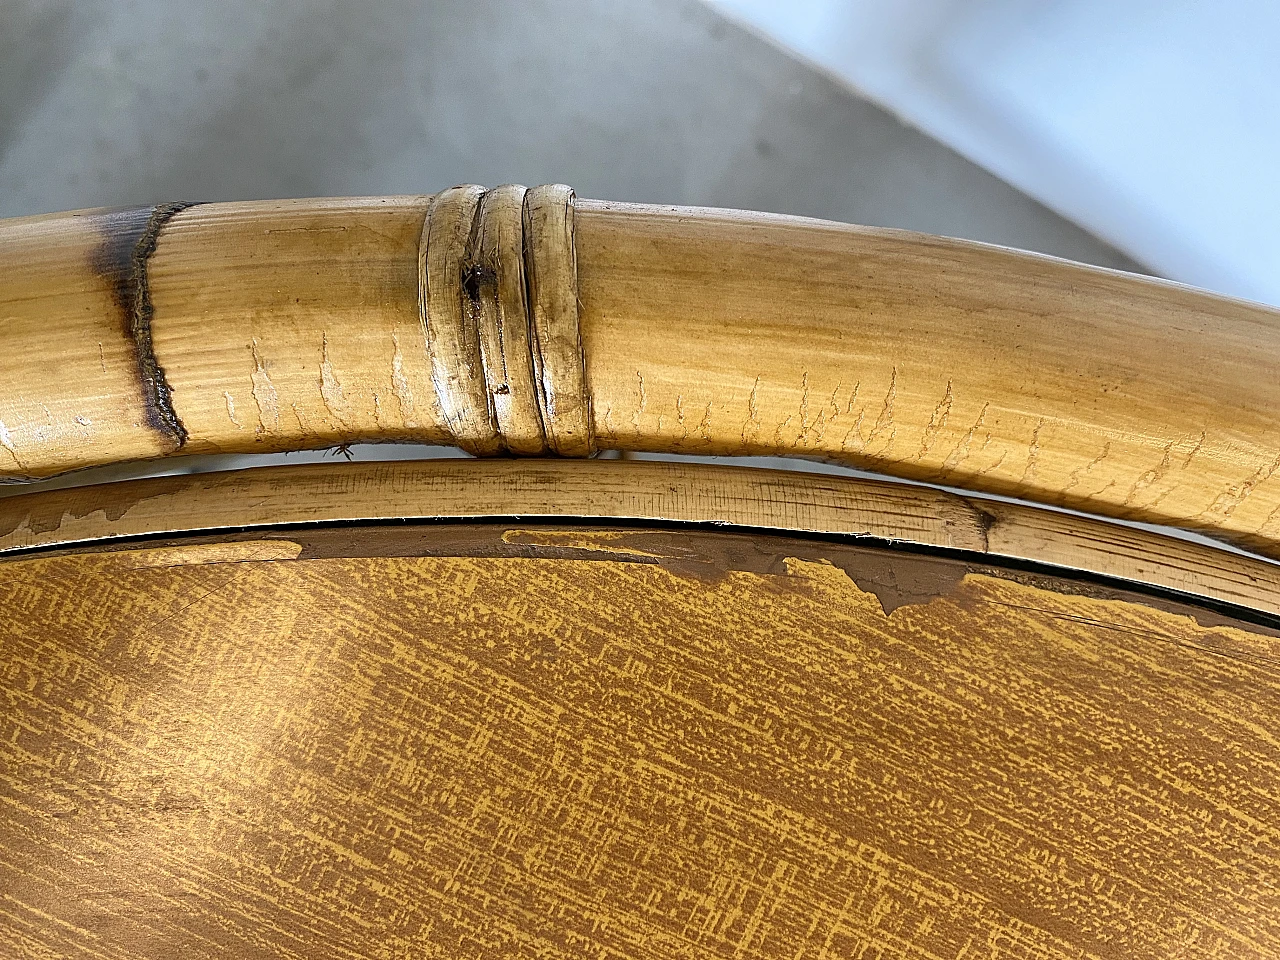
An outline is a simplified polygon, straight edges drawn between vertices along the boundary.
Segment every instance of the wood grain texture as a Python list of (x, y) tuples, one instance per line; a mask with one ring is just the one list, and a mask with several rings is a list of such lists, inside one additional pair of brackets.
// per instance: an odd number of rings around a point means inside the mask
[[(532, 450), (532, 403), (547, 450), (580, 456), (599, 446), (654, 452), (793, 455), (832, 459), (897, 475), (1211, 532), (1261, 552), (1280, 552), (1280, 446), (1273, 413), (1280, 404), (1280, 313), (1185, 287), (972, 243), (760, 214), (577, 201), (566, 186), (531, 188), (521, 200), (521, 257), (485, 258), (486, 217), (511, 216), (510, 204), (485, 204), (438, 264), (446, 289), (436, 291), (414, 270), (430, 228), (431, 197), (206, 205), (13, 221), (0, 225), (0, 314), (5, 347), (0, 369), (0, 451), (8, 477), (42, 476), (79, 466), (182, 452), (243, 452), (322, 447), (368, 439), (475, 444), (467, 423), (501, 431), (495, 398), (512, 389), (525, 418), (512, 443), (488, 440), (483, 449)], [(531, 356), (512, 357), (516, 376), (488, 378), (505, 366), (484, 359), (484, 343), (493, 345), (500, 290), (518, 290), (523, 277), (525, 310), (510, 310)], [(426, 335), (433, 326), (456, 333), (462, 352)], [(479, 283), (496, 262), (496, 282)]]
[(1007, 503), (964, 497), (919, 486), (771, 470), (629, 461), (541, 461), (436, 461), (282, 467), (161, 478), (0, 498), (0, 552), (73, 544), (109, 538), (289, 524), (388, 519), (449, 519), (518, 516), (567, 519), (630, 519), (739, 525), (743, 527), (858, 536), (1048, 565), (1168, 589), (1280, 616), (1280, 569), (1272, 562), (1117, 524)]
[[(1275, 638), (1041, 580), (1026, 583), (945, 560), (762, 537), (742, 542), (748, 568), (686, 532), (638, 541), (636, 532), (493, 528), (463, 556), (382, 555), (331, 542), (328, 556), (287, 540), (255, 560), (264, 543), (79, 554), (0, 561), (0, 952), (17, 957), (591, 957), (1264, 958), (1280, 953), (1280, 649)], [(923, 588), (889, 612), (863, 578)], [(515, 541), (532, 551), (524, 557), (495, 555)]]

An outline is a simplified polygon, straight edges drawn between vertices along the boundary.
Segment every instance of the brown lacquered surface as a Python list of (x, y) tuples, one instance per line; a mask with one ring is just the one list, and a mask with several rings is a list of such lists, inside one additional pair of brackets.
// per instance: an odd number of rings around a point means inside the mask
[(0, 578), (0, 956), (138, 957), (1271, 957), (1280, 952), (1279, 641), (1269, 631), (1168, 602), (918, 555), (797, 539), (689, 531), (450, 525), (247, 534), (248, 539), (4, 560)]

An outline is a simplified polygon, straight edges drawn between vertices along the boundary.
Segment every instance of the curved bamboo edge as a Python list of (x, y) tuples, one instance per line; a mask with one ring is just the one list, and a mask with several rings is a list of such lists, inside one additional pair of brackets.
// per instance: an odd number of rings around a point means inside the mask
[(87, 466), (188, 453), (264, 453), (381, 440), (461, 445), (474, 453), (588, 455), (598, 447), (661, 453), (806, 456), (931, 482), (1207, 532), (1280, 557), (1280, 444), (1273, 413), (1280, 405), (1280, 312), (1171, 284), (973, 243), (761, 214), (577, 200), (566, 186), (529, 188), (457, 187), (434, 196), (167, 206), (141, 211), (92, 211), (0, 223), (0, 471), (11, 480), (37, 478)]
[(963, 551), (1005, 561), (1029, 562), (1280, 615), (1280, 568), (1264, 560), (1134, 528), (1029, 506), (970, 498), (915, 485), (750, 468), (634, 461), (438, 460), (272, 467), (147, 479), (34, 493), (0, 499), (0, 556), (149, 535), (177, 535), (227, 529), (248, 530), (286, 525), (368, 521), (509, 518), (715, 523), (792, 533), (868, 537), (912, 547)]

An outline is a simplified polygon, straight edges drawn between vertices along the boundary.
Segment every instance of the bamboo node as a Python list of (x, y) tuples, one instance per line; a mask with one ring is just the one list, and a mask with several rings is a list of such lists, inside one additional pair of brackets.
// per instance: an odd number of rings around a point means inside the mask
[(574, 195), (568, 186), (501, 186), (491, 190), (464, 184), (439, 193), (429, 204), (419, 249), (419, 308), (430, 356), (433, 386), (448, 429), (459, 446), (478, 457), (502, 454), (588, 456), (594, 453), (577, 304), (577, 275), (573, 233)]

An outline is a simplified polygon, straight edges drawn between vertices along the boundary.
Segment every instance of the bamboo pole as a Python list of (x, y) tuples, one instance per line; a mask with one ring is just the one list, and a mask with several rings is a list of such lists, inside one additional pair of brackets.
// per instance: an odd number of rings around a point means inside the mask
[(168, 205), (145, 211), (92, 211), (0, 222), (0, 470), (10, 479), (36, 478), (91, 465), (185, 453), (280, 451), (377, 440), (459, 444), (478, 453), (588, 453), (599, 447), (669, 453), (794, 455), (832, 460), (900, 476), (1206, 531), (1273, 555), (1280, 555), (1280, 451), (1273, 411), (1280, 407), (1280, 312), (1172, 284), (973, 243), (771, 215), (574, 200), (567, 187), (532, 188), (456, 188), (433, 197)]

